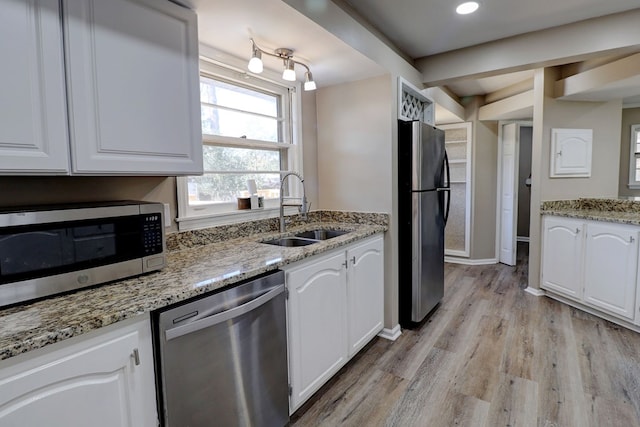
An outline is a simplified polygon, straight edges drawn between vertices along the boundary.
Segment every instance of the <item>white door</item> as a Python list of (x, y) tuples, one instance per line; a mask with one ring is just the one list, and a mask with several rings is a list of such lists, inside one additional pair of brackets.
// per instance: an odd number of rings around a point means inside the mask
[(374, 240), (358, 245), (347, 251), (348, 267), (347, 273), (349, 337), (349, 358), (353, 356), (373, 338), (383, 328), (384, 314), (384, 292), (383, 239), (380, 235)]
[(166, 175), (202, 172), (202, 144), (199, 93), (197, 24), (195, 12), (168, 1), (140, 0), (63, 0), (67, 75), (68, 79), (69, 114), (73, 172), (77, 174), (147, 174)]
[(288, 336), (290, 375), (292, 391), (290, 406), (292, 413), (341, 368), (347, 362), (347, 320), (346, 261), (344, 251), (338, 254), (286, 271), (286, 281), (289, 295), (287, 304), (288, 314)]
[(628, 319), (633, 320), (636, 295), (636, 274), (638, 263), (638, 227), (590, 222), (588, 225), (586, 247), (584, 302), (599, 308), (611, 314)]
[[(144, 394), (154, 395), (153, 382), (147, 384), (144, 379), (153, 373), (150, 335), (145, 360), (146, 366), (136, 366), (133, 350), (143, 351), (137, 332), (131, 332), (122, 336), (89, 347), (79, 346), (76, 352), (66, 352), (65, 356), (50, 360), (45, 360), (40, 364), (0, 379), (0, 424), (4, 427), (41, 426), (62, 427), (123, 427), (154, 426), (157, 421), (155, 414), (144, 413), (149, 409)], [(147, 369), (146, 377), (140, 368)]]
[(499, 262), (509, 265), (516, 265), (516, 253), (517, 245), (516, 241), (517, 211), (517, 202), (518, 190), (516, 177), (518, 176), (518, 138), (519, 126), (515, 123), (511, 123), (503, 126), (502, 139), (501, 172), (501, 211), (500, 209), (501, 222), (499, 248)]
[(66, 109), (62, 33), (59, 2), (55, 0), (2, 1), (0, 17), (0, 52), (2, 75), (0, 82), (0, 174), (69, 174), (69, 150)]
[(545, 216), (543, 222), (542, 274), (541, 287), (556, 292), (577, 301), (581, 301), (583, 293), (582, 288), (582, 277), (584, 229), (584, 225), (581, 221), (573, 219)]

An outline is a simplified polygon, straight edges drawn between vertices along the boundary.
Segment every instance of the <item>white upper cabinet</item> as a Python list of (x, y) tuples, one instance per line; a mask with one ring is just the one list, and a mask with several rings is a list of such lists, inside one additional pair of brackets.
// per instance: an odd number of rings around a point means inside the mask
[(165, 0), (62, 0), (62, 17), (58, 0), (22, 0), (4, 2), (0, 16), (0, 37), (8, 43), (0, 43), (0, 54), (3, 60), (0, 94), (0, 174), (46, 175), (59, 174), (95, 175), (174, 175), (202, 173), (202, 143), (200, 118), (197, 19), (195, 12)]
[(72, 167), (74, 174), (150, 174), (165, 175), (202, 172), (202, 157), (199, 88), (197, 27), (196, 13), (167, 1), (137, 0), (65, 0), (63, 21), (65, 33)]
[(591, 177), (592, 149), (593, 132), (592, 129), (552, 129), (551, 169), (550, 173), (550, 177)]
[(2, 78), (0, 82), (0, 169), (3, 174), (27, 173), (32, 174), (67, 174), (69, 170), (69, 159), (62, 37), (59, 2), (55, 0), (23, 0), (2, 2), (0, 17), (0, 55), (2, 59)]

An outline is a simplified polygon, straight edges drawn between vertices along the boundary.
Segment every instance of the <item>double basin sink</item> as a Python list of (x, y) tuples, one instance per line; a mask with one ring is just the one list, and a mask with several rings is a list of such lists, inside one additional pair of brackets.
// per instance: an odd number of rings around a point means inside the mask
[(337, 230), (318, 229), (297, 233), (293, 236), (264, 241), (262, 243), (280, 246), (293, 247), (305, 246), (343, 235), (350, 231)]

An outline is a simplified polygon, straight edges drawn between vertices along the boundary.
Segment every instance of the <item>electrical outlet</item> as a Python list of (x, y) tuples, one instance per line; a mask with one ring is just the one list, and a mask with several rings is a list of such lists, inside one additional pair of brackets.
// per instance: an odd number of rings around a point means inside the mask
[(168, 203), (164, 203), (164, 226), (166, 227), (170, 227), (172, 222), (171, 220), (170, 211), (170, 206)]

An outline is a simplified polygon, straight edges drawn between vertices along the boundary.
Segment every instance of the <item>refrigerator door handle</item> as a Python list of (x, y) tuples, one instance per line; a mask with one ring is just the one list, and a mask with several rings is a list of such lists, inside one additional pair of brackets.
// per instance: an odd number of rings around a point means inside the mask
[(446, 172), (446, 175), (445, 188), (450, 188), (450, 171), (448, 155), (445, 149), (444, 156), (444, 164)]
[(450, 187), (450, 170), (448, 156), (445, 149), (444, 157), (443, 168), (445, 172), (446, 179), (444, 187), (440, 188), (436, 188), (438, 192), (446, 192), (447, 194), (446, 202), (446, 206), (444, 210), (444, 224), (446, 225), (449, 215), (451, 194)]
[(450, 189), (448, 189), (446, 190), (447, 196), (446, 206), (444, 220), (444, 225), (446, 226), (448, 219), (450, 209), (450, 205), (451, 193)]

